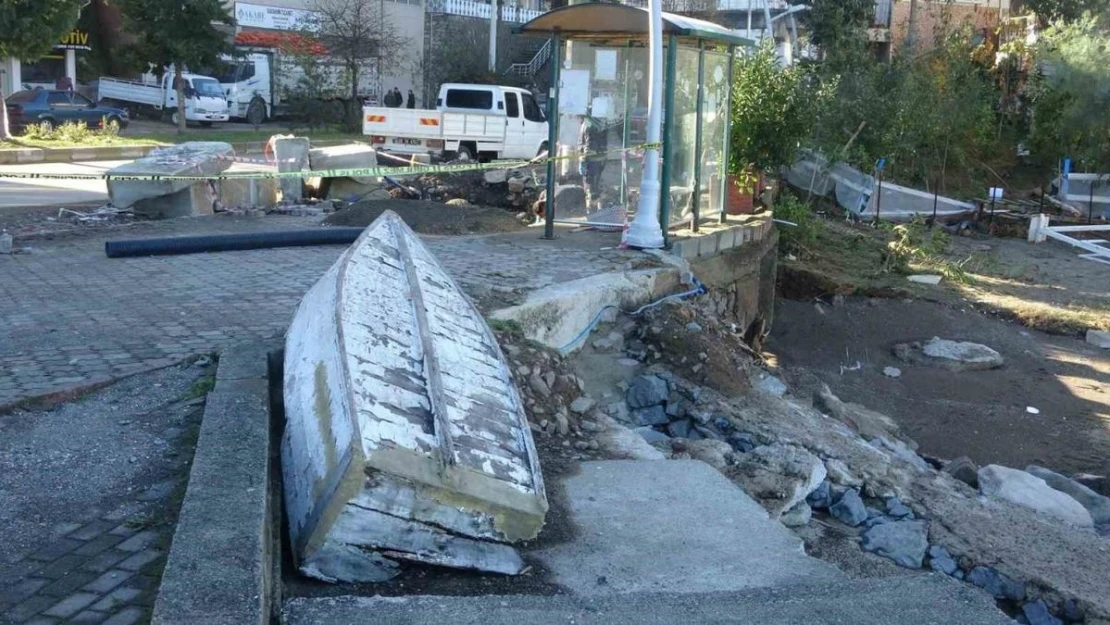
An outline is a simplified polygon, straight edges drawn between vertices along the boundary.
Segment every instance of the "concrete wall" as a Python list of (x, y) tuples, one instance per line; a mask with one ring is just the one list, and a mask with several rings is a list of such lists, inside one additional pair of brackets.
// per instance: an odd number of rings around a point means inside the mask
[(763, 239), (730, 249), (722, 253), (691, 261), (691, 267), (694, 273), (710, 290), (706, 297), (716, 309), (717, 314), (729, 317), (745, 329), (761, 314), (769, 331), (773, 321), (777, 267), (778, 231), (773, 229)]

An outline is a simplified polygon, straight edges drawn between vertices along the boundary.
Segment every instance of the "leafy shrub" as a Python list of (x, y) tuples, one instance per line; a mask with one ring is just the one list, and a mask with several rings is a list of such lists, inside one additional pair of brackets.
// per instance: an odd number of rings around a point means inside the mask
[(785, 191), (776, 202), (774, 208), (774, 218), (795, 225), (779, 224), (780, 240), (779, 238), (780, 250), (784, 253), (795, 253), (800, 252), (815, 244), (822, 225), (809, 206), (800, 200), (789, 191)]
[(53, 135), (54, 139), (62, 142), (71, 143), (81, 143), (86, 141), (94, 134), (84, 122), (68, 122), (55, 128)]

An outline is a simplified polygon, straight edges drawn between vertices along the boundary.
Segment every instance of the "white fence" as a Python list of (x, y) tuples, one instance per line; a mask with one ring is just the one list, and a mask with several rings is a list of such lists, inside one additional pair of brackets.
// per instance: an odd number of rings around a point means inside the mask
[[(426, 4), (427, 11), (431, 13), (439, 13), (484, 19), (490, 19), (492, 15), (492, 4), (471, 0), (429, 0)], [(501, 6), (500, 20), (506, 22), (525, 23), (541, 15), (544, 11), (520, 8), (515, 6)]]

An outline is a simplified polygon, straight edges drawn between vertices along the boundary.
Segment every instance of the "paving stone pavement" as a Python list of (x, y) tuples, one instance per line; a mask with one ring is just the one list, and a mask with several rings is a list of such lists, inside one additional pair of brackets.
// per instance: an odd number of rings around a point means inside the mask
[[(315, 219), (290, 217), (240, 218), (218, 216), (147, 224), (112, 236), (97, 234), (56, 241), (15, 242), (33, 248), (32, 253), (0, 257), (0, 407), (27, 398), (75, 388), (143, 370), (163, 366), (187, 356), (243, 341), (283, 334), (302, 295), (344, 249), (338, 245), (144, 258), (108, 259), (102, 250), (105, 239), (276, 230), (317, 225)], [(539, 241), (539, 230), (531, 229), (517, 233), (466, 237), (430, 237), (425, 240), (445, 268), (469, 292), (480, 299), (502, 294), (507, 302), (529, 289), (626, 267), (638, 257), (636, 252), (607, 249), (620, 241), (617, 234), (561, 232), (558, 241)]]
[(0, 572), (0, 580), (13, 583), (0, 588), (0, 624), (14, 623), (41, 624), (67, 623), (87, 625), (129, 625), (148, 621), (166, 556), (157, 545), (161, 537), (157, 531), (140, 529), (136, 521), (110, 515), (83, 525), (72, 524), (67, 533)]

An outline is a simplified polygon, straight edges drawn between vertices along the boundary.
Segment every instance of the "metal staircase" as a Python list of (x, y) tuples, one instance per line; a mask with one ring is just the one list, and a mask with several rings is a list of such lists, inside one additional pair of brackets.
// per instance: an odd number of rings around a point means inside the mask
[(547, 62), (550, 59), (552, 51), (552, 42), (549, 38), (539, 49), (535, 54), (530, 61), (523, 63), (513, 63), (505, 72), (505, 74), (513, 75), (528, 79), (532, 79)]

